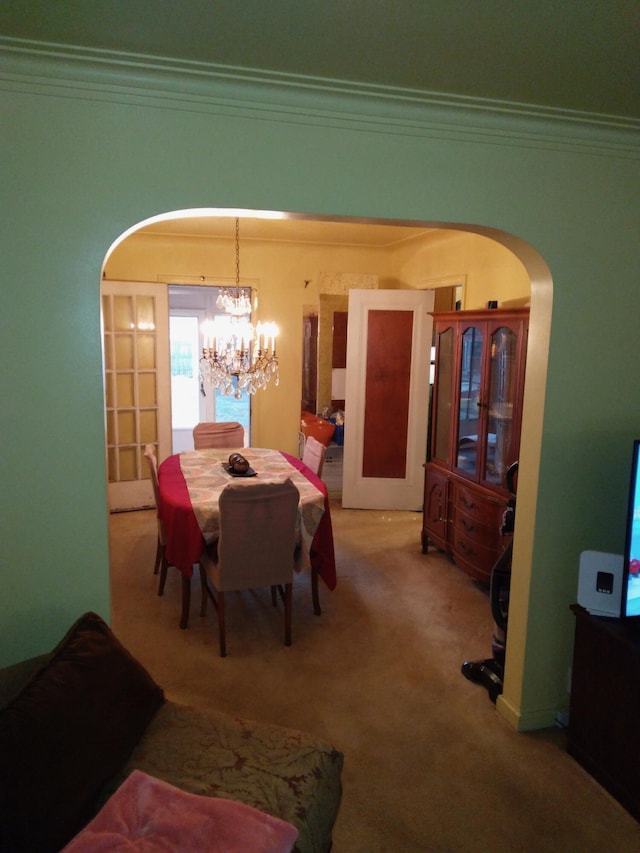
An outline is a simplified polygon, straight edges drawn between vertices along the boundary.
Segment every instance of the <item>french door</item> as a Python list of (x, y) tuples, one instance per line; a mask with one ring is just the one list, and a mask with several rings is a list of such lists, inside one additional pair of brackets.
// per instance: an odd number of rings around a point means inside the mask
[(171, 419), (170, 370), (167, 285), (157, 283), (102, 281), (101, 292), (106, 420), (106, 446), (109, 510), (119, 511), (152, 506), (154, 501), (144, 450), (146, 444), (155, 444), (157, 457), (161, 460), (171, 453)]

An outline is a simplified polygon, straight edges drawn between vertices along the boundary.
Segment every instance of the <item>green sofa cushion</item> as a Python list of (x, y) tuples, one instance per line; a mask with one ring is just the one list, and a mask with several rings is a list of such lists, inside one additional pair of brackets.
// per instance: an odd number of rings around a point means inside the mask
[(126, 760), (164, 699), (163, 693), (146, 671), (120, 643), (103, 620), (96, 613), (87, 613), (75, 623), (42, 666), (38, 666), (27, 683), (0, 711), (0, 850), (48, 852), (60, 849), (93, 816), (96, 797), (107, 780), (115, 774)]
[(221, 798), (194, 795), (135, 769), (107, 802), (98, 814), (64, 849), (64, 853), (144, 853), (157, 853), (173, 851), (177, 853), (291, 853), (298, 831), (293, 825), (241, 803)]
[(325, 853), (330, 849), (332, 829), (340, 807), (343, 754), (325, 741), (300, 731), (249, 720), (213, 710), (202, 710), (167, 701), (153, 719), (125, 767), (104, 789), (102, 800), (106, 799), (135, 768), (190, 793), (239, 801), (293, 824), (299, 833), (295, 848), (300, 853)]

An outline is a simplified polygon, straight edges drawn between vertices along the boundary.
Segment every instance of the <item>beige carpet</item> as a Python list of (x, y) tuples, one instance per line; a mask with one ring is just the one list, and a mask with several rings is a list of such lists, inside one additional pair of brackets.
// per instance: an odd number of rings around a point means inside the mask
[(112, 622), (116, 634), (141, 659), (171, 698), (308, 730), (329, 739), (345, 753), (343, 802), (334, 833), (334, 853), (475, 852), (639, 853), (640, 825), (565, 753), (565, 736), (559, 729), (518, 735), (499, 717), (484, 688), (468, 682), (460, 673), (461, 662), (490, 655), (491, 623), (487, 595), (441, 554), (425, 556), (419, 552), (421, 517), (418, 513), (342, 510), (336, 502), (332, 507), (339, 580), (334, 593), (321, 586), (322, 616), (313, 616), (308, 573), (295, 578), (293, 646), (283, 646), (282, 611), (271, 608), (269, 591), (228, 595), (228, 658), (218, 656), (215, 612), (199, 617), (199, 589), (194, 579), (190, 628), (179, 630), (180, 585), (176, 570), (171, 569), (164, 597), (158, 598), (152, 568), (155, 546), (155, 516), (150, 511), (111, 516), (113, 609)]

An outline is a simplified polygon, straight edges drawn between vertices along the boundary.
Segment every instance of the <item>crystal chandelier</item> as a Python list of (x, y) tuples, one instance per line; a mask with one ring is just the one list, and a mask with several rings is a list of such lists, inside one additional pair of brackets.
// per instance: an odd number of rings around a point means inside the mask
[(243, 391), (251, 395), (261, 388), (265, 388), (272, 378), (275, 385), (279, 385), (278, 363), (276, 355), (276, 342), (278, 327), (272, 322), (259, 323), (254, 327), (250, 320), (251, 306), (250, 294), (240, 287), (239, 234), (239, 218), (235, 218), (236, 284), (234, 290), (222, 289), (216, 302), (217, 307), (225, 312), (206, 322), (203, 327), (204, 343), (201, 361), (201, 372), (213, 387), (220, 389), (223, 394), (240, 399)]

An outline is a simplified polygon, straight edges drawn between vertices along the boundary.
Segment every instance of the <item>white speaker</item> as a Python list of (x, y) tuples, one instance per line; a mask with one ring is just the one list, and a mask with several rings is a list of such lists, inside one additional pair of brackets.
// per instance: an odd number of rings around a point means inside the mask
[(623, 556), (595, 551), (583, 551), (580, 556), (578, 590), (578, 603), (594, 615), (620, 617), (623, 573)]

